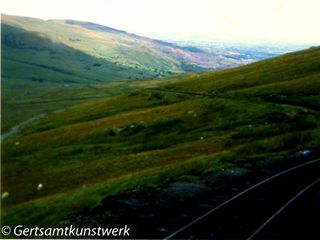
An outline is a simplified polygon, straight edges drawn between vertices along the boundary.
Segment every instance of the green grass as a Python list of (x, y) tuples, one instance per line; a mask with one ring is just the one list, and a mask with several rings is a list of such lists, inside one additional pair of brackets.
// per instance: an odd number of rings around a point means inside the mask
[[(218, 171), (222, 168), (250, 163), (254, 164), (255, 160), (277, 155), (285, 155), (303, 149), (319, 147), (320, 143), (319, 80), (320, 69), (319, 64), (320, 49), (316, 48), (264, 61), (243, 67), (222, 71), (188, 75), (166, 79), (167, 83), (137, 82), (128, 88), (135, 91), (122, 91), (121, 95), (92, 100), (55, 112), (51, 112), (44, 117), (33, 122), (17, 135), (9, 137), (2, 144), (2, 190), (10, 192), (10, 196), (2, 202), (3, 215), (2, 220), (4, 224), (45, 225), (63, 225), (70, 214), (83, 208), (95, 206), (104, 198), (131, 189), (150, 185), (156, 186), (187, 175), (196, 176), (209, 172)], [(37, 192), (36, 187), (41, 182), (44, 186), (43, 190)], [(207, 93), (194, 95), (184, 92)], [(98, 85), (103, 89), (107, 85)]]
[[(8, 78), (4, 77), (2, 80), (2, 100), (1, 98), (2, 113), (1, 130), (5, 132), (9, 131), (12, 127), (37, 115), (45, 113), (50, 113), (56, 110), (65, 109), (69, 107), (93, 99), (105, 99), (109, 97), (115, 96), (141, 89), (158, 86), (170, 82), (177, 81), (177, 79), (170, 77), (157, 80), (143, 80), (127, 82), (128, 81), (119, 81), (101, 84), (68, 84), (42, 83), (34, 82), (27, 79), (13, 78)], [(82, 118), (88, 119), (105, 115), (111, 113), (103, 113), (99, 107), (108, 104), (108, 101), (102, 100), (97, 100), (94, 107), (92, 103), (85, 112), (88, 113)], [(74, 117), (77, 117), (79, 111), (82, 112), (83, 108), (79, 107), (75, 107)], [(116, 109), (123, 104), (125, 108), (125, 102), (120, 103), (113, 106), (115, 111), (120, 111)], [(72, 117), (63, 118), (59, 118), (63, 121), (72, 121)], [(140, 105), (139, 101), (136, 105)], [(69, 110), (72, 111), (73, 107)]]
[[(60, 42), (52, 36), (38, 33), (19, 28), (17, 24), (10, 25), (11, 17), (4, 16), (1, 26), (2, 34), (1, 38), (2, 44), (1, 64), (2, 88), (2, 104), (3, 114), (1, 130), (6, 132), (13, 126), (31, 117), (40, 113), (47, 112), (68, 106), (92, 98), (104, 97), (118, 94), (132, 88), (126, 86), (124, 83), (120, 84), (116, 83), (115, 89), (112, 89), (112, 83), (106, 87), (94, 86), (90, 85), (118, 80), (151, 78), (155, 76), (153, 70), (141, 76), (141, 69), (113, 63), (106, 59), (92, 55), (67, 45)], [(35, 20), (31, 24), (37, 26), (35, 22), (43, 26), (38, 30), (51, 26), (39, 20)], [(23, 18), (16, 18), (23, 21)], [(24, 22), (29, 23), (30, 19)]]
[[(105, 59), (93, 56), (78, 49), (73, 48), (60, 42), (56, 42), (51, 38), (9, 25), (2, 23), (2, 58), (4, 63), (3, 68), (3, 75), (12, 78), (22, 78), (41, 83), (45, 82), (68, 83), (90, 83), (103, 82), (128, 79), (130, 75), (137, 77), (140, 70), (122, 65), (118, 65)], [(12, 71), (12, 68), (17, 69), (18, 67), (21, 71)], [(149, 74), (147, 77), (153, 76)]]

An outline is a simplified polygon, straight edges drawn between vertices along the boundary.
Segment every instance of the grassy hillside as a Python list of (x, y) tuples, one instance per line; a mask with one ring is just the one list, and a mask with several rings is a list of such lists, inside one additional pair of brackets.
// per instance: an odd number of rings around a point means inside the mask
[(3, 77), (2, 87), (1, 91), (2, 95), (2, 99), (1, 103), (2, 111), (1, 128), (2, 132), (9, 132), (11, 128), (35, 116), (48, 113), (60, 109), (93, 99), (103, 98), (126, 93), (131, 91), (149, 87), (153, 87), (163, 83), (174, 81), (177, 79), (171, 78), (152, 80), (142, 80), (136, 81), (134, 80), (129, 83), (126, 81), (121, 81), (99, 84), (59, 84), (47, 82), (43, 82), (41, 83), (19, 78), (13, 78), (5, 82)]
[[(32, 123), (19, 134), (6, 139), (2, 146), (2, 191), (8, 191), (11, 195), (2, 201), (2, 223), (11, 225), (20, 224), (37, 226), (54, 225), (63, 225), (70, 214), (83, 208), (95, 206), (104, 198), (134, 188), (149, 186), (154, 187), (182, 176), (191, 175), (195, 176), (233, 166), (249, 166), (258, 160), (311, 148), (318, 148), (320, 144), (320, 90), (320, 48), (314, 48), (234, 69), (177, 77), (176, 82), (151, 87), (108, 98), (88, 101), (58, 112), (51, 113)], [(35, 189), (40, 182), (44, 187), (39, 191)]]
[(97, 58), (53, 40), (43, 34), (27, 31), (23, 29), (2, 23), (2, 33), (1, 37), (2, 45), (1, 63), (2, 85), (2, 120), (1, 131), (7, 131), (13, 126), (31, 117), (41, 113), (47, 112), (85, 100), (89, 97), (97, 97), (106, 96), (120, 92), (109, 90), (105, 91), (99, 87), (93, 87), (90, 85), (121, 79), (128, 79), (132, 75), (139, 75), (139, 70), (117, 65), (106, 60)]
[[(170, 51), (179, 51), (183, 54), (188, 54), (189, 52), (173, 45), (167, 46), (155, 40), (145, 38), (124, 32), (93, 24), (89, 25), (96, 26), (89, 28), (85, 23), (69, 20), (65, 21), (61, 20), (44, 21), (39, 19), (2, 15), (2, 39), (4, 58), (30, 65), (25, 67), (38, 68), (57, 72), (61, 74), (49, 79), (47, 75), (37, 77), (45, 81), (61, 81), (64, 76), (66, 82), (78, 82), (89, 81), (92, 83), (96, 81), (104, 82), (109, 81), (130, 79), (129, 80), (163, 76), (174, 73), (179, 73), (189, 70), (201, 69), (195, 64), (188, 63), (178, 59), (171, 54)], [(30, 71), (35, 71), (35, 69), (30, 69)], [(25, 70), (20, 74), (25, 74)], [(7, 75), (12, 74), (9, 71)], [(29, 71), (26, 72), (30, 75)]]
[[(230, 69), (217, 72), (213, 75), (212, 73), (202, 74), (180, 84), (169, 85), (168, 88), (177, 89), (181, 90), (186, 89), (194, 91), (203, 91), (209, 93), (214, 90), (216, 94), (236, 90), (247, 89), (251, 87), (255, 87), (275, 83), (282, 84), (286, 81), (296, 80), (305, 77), (313, 77), (319, 75), (320, 60), (319, 47), (315, 47), (300, 52), (290, 53), (282, 56), (251, 64), (243, 67)], [(318, 93), (318, 89), (314, 89), (314, 93)], [(309, 84), (308, 80), (304, 81), (300, 81)], [(296, 91), (300, 90), (298, 87)]]

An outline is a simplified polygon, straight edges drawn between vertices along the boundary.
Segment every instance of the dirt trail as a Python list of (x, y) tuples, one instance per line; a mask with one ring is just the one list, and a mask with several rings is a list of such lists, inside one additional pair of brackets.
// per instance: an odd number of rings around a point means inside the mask
[(34, 116), (24, 121), (13, 127), (7, 132), (1, 134), (1, 140), (3, 141), (8, 137), (17, 133), (24, 127), (33, 121), (37, 120), (38, 119), (39, 119), (45, 115), (46, 114), (40, 114), (35, 116)]

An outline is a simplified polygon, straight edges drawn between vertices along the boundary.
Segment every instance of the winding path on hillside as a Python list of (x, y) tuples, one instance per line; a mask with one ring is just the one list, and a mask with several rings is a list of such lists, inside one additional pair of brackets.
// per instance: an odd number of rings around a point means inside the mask
[(46, 114), (41, 114), (34, 116), (18, 124), (11, 128), (8, 132), (2, 133), (1, 134), (1, 140), (3, 141), (10, 136), (11, 136), (17, 133), (23, 128), (32, 122), (43, 117)]
[[(206, 97), (212, 97), (226, 99), (232, 99), (236, 100), (236, 98), (224, 97), (215, 92), (210, 93), (206, 92), (202, 92), (184, 91), (170, 90), (166, 89), (152, 88), (146, 88), (146, 90), (151, 90), (151, 91), (168, 93), (177, 94), (189, 95), (193, 96)], [(296, 104), (288, 102), (281, 101), (269, 101), (265, 100), (264, 102), (277, 104), (280, 105), (294, 107), (300, 107), (311, 111), (315, 111), (319, 112), (319, 108), (318, 107), (314, 107), (306, 104)]]

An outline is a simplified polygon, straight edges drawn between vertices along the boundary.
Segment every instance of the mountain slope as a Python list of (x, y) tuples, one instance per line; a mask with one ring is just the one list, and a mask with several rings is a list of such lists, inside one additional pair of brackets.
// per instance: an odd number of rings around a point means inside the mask
[[(71, 83), (90, 83), (106, 81), (120, 78), (118, 72), (125, 72), (128, 70), (125, 67), (117, 66), (105, 60), (96, 58), (78, 50), (69, 47), (63, 44), (54, 41), (40, 34), (26, 31), (22, 29), (10, 26), (2, 23), (2, 57), (3, 67), (2, 76), (5, 78), (16, 78), (39, 82)], [(125, 73), (122, 73), (123, 77), (125, 77)]]
[[(92, 33), (85, 32), (81, 29), (69, 29), (58, 24), (39, 21), (43, 29), (50, 32), (48, 34), (35, 24), (31, 24), (32, 28), (22, 28), (17, 24), (12, 24), (4, 18), (2, 21), (2, 41), (3, 51), (2, 58), (4, 63), (8, 62), (9, 66), (16, 67), (14, 62), (23, 63), (26, 70), (16, 77), (17, 71), (13, 71), (9, 68), (4, 68), (3, 73), (6, 76), (11, 77), (28, 78), (23, 74), (35, 74), (40, 71), (40, 76), (45, 81), (57, 81), (62, 82), (64, 77), (68, 83), (105, 82), (109, 81), (153, 77), (155, 74), (154, 70), (150, 71), (143, 71), (146, 69), (123, 63), (119, 63), (109, 58), (100, 56), (86, 51), (85, 46), (78, 47), (73, 44), (72, 38), (83, 37), (88, 45), (93, 46), (103, 46), (103, 42), (98, 44), (93, 41), (87, 40), (86, 35), (92, 35)], [(44, 76), (41, 71), (55, 71)], [(117, 56), (114, 52), (104, 53), (110, 56)], [(107, 38), (102, 40), (107, 42), (111, 39)], [(142, 57), (134, 53), (130, 53), (138, 57)], [(157, 65), (162, 66), (160, 62), (156, 62)], [(27, 19), (26, 23), (29, 23), (29, 19)], [(66, 31), (70, 34), (66, 36)], [(59, 32), (62, 36), (55, 33)], [(150, 54), (149, 58), (153, 57)]]
[[(214, 72), (177, 77), (176, 82), (132, 92), (124, 95), (87, 102), (62, 111), (49, 114), (31, 124), (19, 134), (5, 140), (2, 147), (2, 189), (12, 194), (2, 204), (4, 212), (3, 221), (7, 225), (25, 224), (52, 225), (65, 224), (71, 213), (87, 207), (95, 206), (104, 198), (126, 191), (147, 186), (155, 187), (181, 177), (194, 179), (198, 176), (230, 167), (249, 167), (261, 160), (287, 155), (300, 150), (316, 148), (320, 147), (320, 95), (319, 64), (320, 48), (314, 48), (238, 68)], [(44, 186), (43, 190), (37, 192), (36, 187), (41, 182)]]
[[(80, 51), (86, 54), (98, 59), (94, 65), (87, 64), (81, 66), (97, 71), (107, 69), (103, 72), (111, 71), (109, 75), (105, 77), (104, 81), (109, 80), (145, 78), (155, 77), (192, 70), (200, 70), (204, 68), (223, 68), (242, 64), (242, 62), (225, 58), (219, 55), (209, 54), (199, 49), (192, 47), (182, 47), (169, 43), (140, 36), (92, 23), (69, 20), (53, 20), (45, 21), (38, 19), (5, 15), (2, 15), (2, 24), (11, 26), (11, 30), (4, 26), (3, 31), (3, 36), (11, 39), (4, 42), (5, 47), (8, 44), (10, 48), (19, 47), (9, 43), (22, 42), (26, 36), (26, 40), (30, 40), (32, 33), (35, 38), (43, 37), (50, 41), (46, 45), (53, 47), (53, 52), (57, 46), (51, 45), (56, 42), (59, 46), (64, 45), (69, 48)], [(41, 57), (38, 62), (50, 62), (53, 66), (58, 63), (50, 61), (55, 60), (53, 55), (45, 56)], [(18, 35), (14, 36), (13, 28), (22, 29), (30, 34), (29, 36)], [(35, 50), (45, 50), (40, 47)], [(24, 51), (19, 53), (23, 57)], [(65, 58), (61, 55), (61, 61)], [(103, 64), (108, 63), (109, 67)]]
[(282, 56), (258, 62), (242, 67), (224, 70), (213, 73), (208, 72), (208, 73), (201, 74), (182, 83), (177, 83), (176, 85), (168, 86), (168, 88), (185, 89), (196, 91), (207, 91), (214, 90), (221, 93), (232, 90), (238, 90), (251, 87), (279, 82), (278, 83), (285, 81), (292, 80), (308, 76), (308, 77), (319, 74), (320, 64), (320, 60), (319, 47), (312, 47), (312, 48), (302, 51), (286, 54)]
[[(2, 118), (1, 131), (7, 131), (13, 126), (33, 116), (81, 101), (82, 99), (86, 99), (90, 92), (92, 97), (101, 96), (102, 91), (95, 91), (88, 85), (94, 83), (107, 82), (114, 79), (127, 78), (132, 74), (138, 74), (138, 70), (130, 71), (126, 67), (117, 66), (105, 60), (96, 58), (78, 50), (69, 47), (63, 44), (55, 42), (43, 35), (30, 32), (2, 23), (2, 32), (1, 36), (2, 44), (1, 64), (2, 86), (1, 102), (2, 108)], [(109, 95), (110, 91), (109, 92), (103, 96)], [(80, 90), (83, 94), (78, 94)]]

